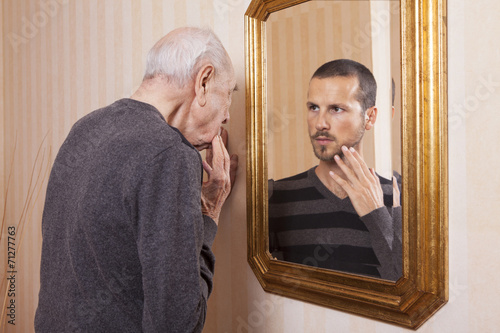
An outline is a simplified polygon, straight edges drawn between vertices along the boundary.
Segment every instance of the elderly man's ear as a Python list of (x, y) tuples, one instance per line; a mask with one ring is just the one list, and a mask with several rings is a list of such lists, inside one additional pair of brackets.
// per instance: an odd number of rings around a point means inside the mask
[(215, 72), (214, 68), (212, 64), (207, 64), (202, 66), (198, 73), (196, 77), (195, 84), (195, 92), (198, 103), (202, 107), (206, 105), (208, 92), (211, 88), (214, 80)]
[(372, 107), (368, 109), (367, 110), (365, 114), (365, 130), (369, 130), (372, 129), (376, 121), (378, 111), (376, 107)]

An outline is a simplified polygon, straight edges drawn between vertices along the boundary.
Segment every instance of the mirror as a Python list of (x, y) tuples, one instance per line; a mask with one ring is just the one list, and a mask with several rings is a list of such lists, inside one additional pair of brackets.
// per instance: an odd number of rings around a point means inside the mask
[[(401, 81), (400, 38), (400, 1), (310, 1), (272, 13), (266, 21), (265, 37), (266, 57), (267, 154), (268, 192), (269, 249), (274, 258), (296, 263), (393, 280), (401, 278), (401, 208), (393, 208), (392, 176), (401, 177), (400, 92)], [(315, 111), (308, 112), (306, 105), (309, 100), (309, 82), (314, 72), (322, 65), (335, 59), (350, 59), (366, 66), (375, 77), (378, 92), (376, 100), (377, 113), (370, 121), (370, 127), (357, 134), (363, 118), (356, 104), (352, 110), (340, 110), (324, 124), (318, 124), (315, 118), (308, 127), (308, 119)], [(342, 200), (329, 190), (329, 178), (322, 179), (321, 170), (335, 170), (336, 162), (319, 160), (311, 145), (310, 136), (321, 131), (336, 139), (329, 144), (321, 144), (321, 148), (332, 146), (338, 149), (335, 142), (349, 142), (349, 138), (355, 135), (356, 148), (368, 166), (374, 168), (380, 176), (386, 200), (390, 214), (381, 214), (379, 209), (361, 220), (348, 200)], [(368, 230), (363, 220), (386, 225), (392, 232), (387, 238), (378, 230)], [(355, 68), (347, 67), (350, 63), (339, 60), (327, 67), (329, 71), (347, 71), (358, 73)], [(350, 101), (335, 96), (331, 103)], [(355, 92), (354, 104), (363, 103)], [(347, 125), (356, 125), (352, 131), (346, 131)], [(334, 126), (341, 121), (343, 126)], [(364, 95), (370, 95), (367, 88)]]
[[(248, 262), (265, 291), (381, 320), (416, 329), (446, 303), (448, 296), (447, 232), (447, 125), (446, 84), (446, 1), (429, 0), (407, 1), (339, 1), (271, 0), (252, 0), (245, 17), (246, 44), (247, 158)], [(401, 120), (377, 119), (377, 125), (385, 124), (385, 138), (389, 127), (392, 134), (389, 144), (373, 133), (372, 143), (364, 146), (364, 159), (380, 173), (395, 170), (402, 175), (402, 277), (387, 280), (337, 269), (326, 269), (313, 264), (305, 265), (275, 258), (269, 251), (269, 229), (268, 178), (278, 179), (307, 170), (310, 165), (304, 156), (313, 154), (307, 135), (307, 123), (302, 119), (305, 106), (301, 100), (306, 97), (310, 76), (323, 62), (345, 56), (363, 63), (372, 70), (379, 86), (377, 105), (380, 114), (390, 107), (390, 78), (394, 78), (396, 84), (395, 113)], [(377, 27), (370, 23), (364, 33), (372, 38), (362, 43), (363, 38), (356, 39), (356, 27), (364, 29), (371, 18), (377, 5), (388, 5), (391, 16), (400, 14), (400, 20), (394, 20), (378, 33), (374, 33)], [(302, 142), (303, 148), (297, 148), (298, 157), (285, 157), (291, 151), (275, 145), (279, 140), (277, 134), (283, 134), (277, 129), (292, 126), (291, 139), (306, 137)], [(346, 43), (318, 43), (318, 27), (332, 31), (330, 37), (341, 36)], [(314, 44), (306, 51), (306, 56), (297, 51), (282, 53), (282, 45), (294, 45), (297, 41)], [(375, 48), (380, 46), (390, 53), (389, 59), (383, 59)], [(390, 36), (390, 46), (373, 40), (383, 35)], [(287, 172), (278, 171), (277, 161), (283, 161), (280, 166), (291, 167)], [(290, 113), (291, 106), (298, 109), (299, 114)], [(347, 19), (353, 28), (345, 29)], [(382, 152), (378, 147), (393, 147)], [(320, 54), (333, 54), (331, 59)], [(300, 66), (292, 63), (300, 59)], [(389, 161), (390, 166), (380, 164)], [(361, 51), (368, 47), (370, 52)]]

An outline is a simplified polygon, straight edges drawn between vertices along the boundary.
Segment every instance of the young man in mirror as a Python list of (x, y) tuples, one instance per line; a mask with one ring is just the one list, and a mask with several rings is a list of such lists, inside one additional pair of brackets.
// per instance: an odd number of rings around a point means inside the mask
[[(216, 235), (221, 208), (229, 194), (237, 165), (236, 156), (230, 157), (225, 147), (226, 132), (220, 127), (228, 120), (232, 93), (237, 87), (232, 63), (221, 42), (211, 30), (195, 28), (178, 28), (159, 40), (148, 54), (145, 74), (139, 89), (129, 98), (121, 99), (108, 106), (90, 113), (76, 123), (59, 151), (50, 175), (42, 223), (43, 237), (39, 301), (35, 319), (35, 332), (201, 332), (205, 321), (207, 300), (212, 290), (215, 258), (211, 248)], [(199, 151), (207, 149), (207, 159), (203, 162)], [(208, 173), (207, 180), (202, 183), (203, 168)]]
[(341, 59), (326, 63), (316, 70), (310, 81), (307, 99), (307, 118), (309, 135), (315, 155), (320, 160), (318, 165), (300, 174), (277, 181), (269, 180), (269, 226), (270, 252), (275, 258), (297, 263), (397, 281), (402, 273), (401, 213), (399, 183), (400, 175), (395, 175), (391, 181), (378, 176), (373, 168), (369, 168), (363, 159), (362, 146), (364, 133), (375, 125), (378, 110), (375, 106), (376, 92), (376, 82), (371, 72), (363, 65), (351, 60)]

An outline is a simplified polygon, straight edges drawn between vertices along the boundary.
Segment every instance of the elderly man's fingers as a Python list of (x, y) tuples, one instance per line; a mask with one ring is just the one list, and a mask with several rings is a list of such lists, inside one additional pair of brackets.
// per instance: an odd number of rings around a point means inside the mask
[(219, 136), (219, 141), (220, 149), (222, 154), (223, 160), (223, 164), (224, 170), (229, 178), (230, 163), (230, 159), (229, 154), (224, 143), (222, 136)]
[(210, 177), (212, 170), (213, 170), (211, 166), (206, 162), (208, 161), (202, 161), (202, 164), (203, 168), (208, 175)]
[[(205, 150), (205, 158), (206, 162), (210, 165), (212, 165), (213, 155), (213, 149), (211, 145), (210, 147)], [(215, 140), (212, 140), (212, 146), (214, 141)]]
[(230, 174), (231, 188), (233, 188), (235, 181), (239, 160), (239, 159), (238, 155), (234, 154), (232, 154), (230, 158)]
[(211, 167), (212, 169), (209, 175), (208, 181), (214, 183), (214, 185), (221, 186), (227, 190), (230, 185), (230, 160), (229, 155), (222, 141), (222, 139), (218, 134), (212, 142), (213, 159)]
[[(220, 138), (217, 134), (212, 141), (210, 152), (210, 156), (209, 156), (211, 161), (208, 160), (208, 154), (207, 157), (207, 163), (211, 168), (211, 174), (213, 174), (219, 172), (219, 170), (223, 170), (224, 168), (224, 157), (223, 152), (221, 149), (221, 140)], [(208, 151), (207, 149), (207, 153), (209, 153)]]
[(228, 147), (228, 131), (223, 127), (221, 127), (220, 134), (223, 143), (226, 148)]
[(393, 207), (399, 207), (400, 205), (400, 193), (399, 188), (396, 177), (394, 175), (393, 177)]

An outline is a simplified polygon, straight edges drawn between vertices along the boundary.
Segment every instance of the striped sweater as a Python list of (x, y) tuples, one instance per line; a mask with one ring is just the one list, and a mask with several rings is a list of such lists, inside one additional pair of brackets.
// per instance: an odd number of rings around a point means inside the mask
[[(278, 259), (301, 264), (392, 280), (397, 280), (402, 274), (402, 230), (401, 207), (392, 207), (393, 199), (392, 181), (380, 177), (386, 207), (379, 208), (360, 218), (356, 212), (349, 198), (341, 199), (334, 195), (318, 178), (314, 167), (303, 173), (277, 181), (269, 180), (269, 242), (271, 254)], [(395, 173), (399, 183), (401, 177)]]

